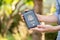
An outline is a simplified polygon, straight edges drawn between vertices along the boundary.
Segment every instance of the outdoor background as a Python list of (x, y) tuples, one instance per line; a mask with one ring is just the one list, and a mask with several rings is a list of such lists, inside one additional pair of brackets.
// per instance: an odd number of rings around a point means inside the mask
[[(33, 10), (34, 6), (33, 0), (0, 0), (0, 40), (32, 40), (32, 36), (31, 31), (28, 31), (27, 27), (23, 20), (21, 18), (21, 12), (23, 12), (27, 9), (31, 10), (32, 8)], [(55, 13), (56, 9), (56, 0), (43, 0), (43, 14), (46, 15), (53, 15), (51, 14)], [(51, 40), (55, 40), (56, 36), (57, 36), (57, 32), (55, 33), (46, 33), (45, 37), (46, 35), (46, 40), (48, 39)], [(56, 24), (51, 24), (54, 25)], [(37, 1), (38, 0), (36, 0), (36, 1)]]

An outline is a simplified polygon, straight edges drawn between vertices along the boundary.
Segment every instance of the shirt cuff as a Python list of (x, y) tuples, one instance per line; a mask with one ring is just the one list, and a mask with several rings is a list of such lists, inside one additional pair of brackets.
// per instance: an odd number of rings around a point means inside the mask
[(58, 14), (59, 13), (55, 13), (54, 15), (57, 16), (58, 19)]

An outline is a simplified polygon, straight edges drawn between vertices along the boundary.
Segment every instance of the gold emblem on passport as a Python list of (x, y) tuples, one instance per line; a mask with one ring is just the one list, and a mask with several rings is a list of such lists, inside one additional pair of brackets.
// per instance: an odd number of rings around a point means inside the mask
[(30, 25), (31, 23), (34, 27), (35, 24), (34, 17), (31, 15), (26, 16), (28, 17), (28, 21), (30, 21)]
[(28, 17), (28, 21), (30, 21), (34, 20), (34, 17), (31, 15), (26, 16)]
[(40, 24), (35, 14), (34, 10), (29, 10), (31, 11), (25, 12), (23, 13), (24, 17), (24, 19), (29, 29), (32, 28), (33, 28)]

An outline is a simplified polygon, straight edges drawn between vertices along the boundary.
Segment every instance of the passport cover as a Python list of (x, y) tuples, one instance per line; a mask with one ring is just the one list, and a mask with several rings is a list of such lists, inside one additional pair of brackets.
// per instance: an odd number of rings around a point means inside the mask
[(28, 28), (31, 29), (29, 28), (33, 28), (40, 24), (40, 23), (37, 18), (33, 10), (29, 10), (31, 11), (27, 11), (23, 13), (23, 16)]

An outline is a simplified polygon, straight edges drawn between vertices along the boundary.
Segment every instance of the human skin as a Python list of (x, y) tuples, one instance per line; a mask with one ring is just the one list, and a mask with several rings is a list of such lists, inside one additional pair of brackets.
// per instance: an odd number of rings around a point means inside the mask
[[(53, 32), (60, 31), (60, 25), (56, 26), (48, 25), (40, 25), (42, 24), (38, 25), (37, 26), (36, 28), (32, 28), (32, 30), (38, 31), (41, 32)], [(54, 15), (47, 16), (43, 15), (36, 14), (39, 21), (42, 21), (46, 23), (57, 23), (58, 21), (56, 16)]]

